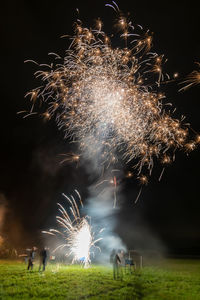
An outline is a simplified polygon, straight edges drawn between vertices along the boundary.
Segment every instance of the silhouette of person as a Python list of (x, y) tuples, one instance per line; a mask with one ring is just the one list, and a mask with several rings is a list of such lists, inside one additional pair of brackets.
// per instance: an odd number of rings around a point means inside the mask
[(40, 257), (39, 272), (41, 268), (43, 265), (43, 271), (45, 271), (45, 269), (47, 261), (48, 253), (47, 254), (47, 249), (45, 246), (40, 252)]
[(110, 256), (110, 261), (113, 265), (113, 278), (115, 279), (119, 278), (119, 265), (121, 262), (120, 258), (118, 254), (115, 249), (113, 249)]
[(26, 269), (30, 270), (29, 269), (33, 270), (33, 262), (35, 257), (36, 251), (36, 247), (33, 247), (30, 252), (29, 254), (28, 263), (28, 268)]
[(125, 267), (125, 254), (123, 250), (119, 250), (118, 252), (119, 260), (120, 258), (119, 271), (121, 279), (123, 278), (123, 275)]

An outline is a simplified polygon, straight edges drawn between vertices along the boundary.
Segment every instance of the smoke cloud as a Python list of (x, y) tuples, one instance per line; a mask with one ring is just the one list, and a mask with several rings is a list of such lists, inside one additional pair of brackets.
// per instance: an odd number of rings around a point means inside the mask
[(99, 262), (103, 262), (105, 263), (109, 261), (110, 254), (113, 249), (122, 249), (126, 250), (126, 247), (121, 238), (117, 234), (115, 230), (117, 223), (117, 211), (121, 208), (118, 207), (114, 209), (113, 206), (113, 187), (105, 187), (98, 195), (94, 184), (90, 189), (90, 196), (87, 200), (86, 210), (87, 214), (91, 217), (92, 226), (95, 233), (96, 233), (103, 229), (103, 230), (99, 236), (103, 238), (99, 243), (100, 249), (101, 247), (101, 252), (96, 251), (95, 256), (95, 261)]

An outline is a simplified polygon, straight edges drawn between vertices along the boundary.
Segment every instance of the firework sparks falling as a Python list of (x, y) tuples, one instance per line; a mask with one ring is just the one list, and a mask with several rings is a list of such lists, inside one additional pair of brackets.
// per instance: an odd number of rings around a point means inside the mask
[[(61, 215), (56, 217), (58, 223), (64, 230), (49, 229), (51, 230), (42, 232), (54, 236), (58, 235), (62, 236), (65, 242), (59, 245), (54, 251), (65, 249), (66, 256), (73, 256), (72, 263), (79, 261), (83, 262), (85, 267), (89, 265), (91, 261), (90, 256), (91, 258), (91, 251), (92, 247), (96, 247), (100, 250), (95, 244), (103, 238), (94, 239), (94, 233), (92, 232), (92, 228), (89, 221), (89, 216), (81, 217), (79, 209), (77, 203), (72, 195), (69, 197), (64, 194), (63, 195), (71, 205), (69, 209), (69, 214), (65, 209), (59, 202), (58, 204)], [(78, 196), (81, 206), (83, 206), (79, 192), (76, 189), (75, 191)], [(99, 231), (102, 232), (102, 229)]]
[(180, 89), (179, 90), (179, 91), (183, 91), (193, 86), (198, 85), (200, 84), (200, 63), (199, 62), (195, 63), (198, 65), (199, 69), (199, 70), (195, 70), (190, 73), (187, 77), (181, 84), (185, 84), (185, 86), (184, 86)]
[(101, 192), (102, 194), (104, 191), (108, 186), (107, 184), (109, 184), (109, 187), (110, 185), (113, 191), (113, 208), (116, 208), (117, 200), (117, 194), (116, 196), (117, 191), (118, 181), (116, 176), (114, 175), (113, 177), (113, 173), (121, 171), (117, 169), (113, 169), (112, 171), (111, 169), (111, 173), (108, 178), (109, 179), (104, 179), (99, 182), (95, 185), (95, 189), (96, 189), (100, 186), (104, 185), (106, 182), (106, 187), (103, 188)]
[(42, 115), (45, 120), (55, 117), (59, 129), (64, 129), (65, 137), (77, 142), (81, 150), (86, 152), (89, 157), (98, 157), (100, 164), (107, 167), (116, 162), (118, 156), (126, 163), (131, 163), (137, 170), (136, 175), (143, 184), (147, 184), (147, 177), (140, 174), (144, 168), (151, 174), (154, 163), (154, 159), (158, 159), (165, 164), (171, 161), (175, 151), (180, 148), (191, 152), (195, 147), (195, 143), (188, 141), (188, 126), (183, 123), (184, 117), (180, 120), (173, 118), (172, 113), (164, 101), (165, 96), (161, 91), (161, 83), (170, 79), (168, 75), (163, 73), (164, 56), (151, 51), (152, 43), (152, 37), (149, 31), (144, 32), (140, 25), (134, 24), (121, 13), (115, 2), (111, 5), (106, 5), (113, 8), (119, 17), (116, 26), (125, 47), (113, 48), (111, 42), (111, 38), (102, 31), (103, 22), (97, 18), (95, 29), (85, 28), (79, 20), (75, 23), (75, 33), (63, 59), (55, 53), (51, 53), (55, 58), (56, 63), (49, 65), (39, 65), (43, 69), (36, 72), (35, 76), (40, 78), (43, 85), (26, 94), (30, 96), (32, 114), (37, 99), (41, 99), (45, 104), (46, 110)]
[(64, 158), (62, 159), (60, 163), (62, 164), (66, 162), (67, 163), (77, 163), (77, 165), (80, 159), (80, 155), (79, 154), (71, 153), (67, 153), (65, 154), (61, 154)]

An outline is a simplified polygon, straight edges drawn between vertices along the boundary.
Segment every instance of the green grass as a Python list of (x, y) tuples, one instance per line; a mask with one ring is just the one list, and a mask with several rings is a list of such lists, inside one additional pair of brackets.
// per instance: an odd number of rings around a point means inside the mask
[(37, 263), (34, 267), (33, 271), (28, 272), (25, 265), (19, 262), (5, 261), (0, 261), (0, 299), (19, 299), (23, 300), (32, 299), (88, 299), (93, 300), (101, 299), (105, 300), (109, 299), (130, 300), (136, 299), (157, 300), (176, 300), (174, 299), (187, 300), (200, 299), (200, 261), (196, 260), (165, 260), (161, 263), (157, 264), (150, 263), (141, 270), (137, 270), (133, 275), (124, 275), (122, 280), (113, 280), (112, 273), (112, 269), (108, 267), (98, 266), (93, 266), (88, 269), (84, 269), (78, 266), (48, 265), (46, 271), (39, 273)]

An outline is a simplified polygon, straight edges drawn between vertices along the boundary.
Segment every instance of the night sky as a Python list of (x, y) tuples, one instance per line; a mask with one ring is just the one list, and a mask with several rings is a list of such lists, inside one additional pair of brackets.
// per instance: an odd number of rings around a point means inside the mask
[[(54, 121), (44, 122), (39, 115), (25, 119), (16, 113), (29, 107), (28, 98), (24, 98), (25, 93), (40, 84), (33, 78), (33, 74), (37, 69), (33, 64), (24, 64), (25, 59), (32, 59), (42, 63), (48, 63), (50, 59), (47, 54), (53, 52), (63, 55), (68, 45), (68, 41), (59, 37), (65, 34), (72, 34), (72, 26), (77, 17), (76, 8), (80, 11), (80, 18), (86, 26), (92, 26), (95, 18), (100, 17), (105, 24), (104, 30), (109, 32), (112, 17), (114, 20), (114, 13), (111, 9), (104, 6), (109, 1), (44, 1), (7, 1), (1, 11), (1, 48), (3, 52), (1, 56), (1, 129), (0, 180), (1, 206), (5, 205), (6, 213), (2, 230), (4, 235), (8, 237), (11, 243), (16, 246), (27, 246), (39, 240), (41, 230), (46, 229), (55, 224), (56, 205), (58, 201), (63, 201), (61, 192), (71, 193), (74, 188), (78, 188), (84, 199), (88, 193), (88, 187), (91, 183), (83, 166), (78, 167), (74, 165), (60, 164), (61, 154), (70, 151), (69, 141), (63, 140), (63, 133), (58, 130)], [(148, 186), (144, 188), (137, 205), (133, 205), (139, 189), (133, 179), (123, 180), (122, 186), (123, 202), (118, 213), (118, 222), (116, 230), (124, 241), (132, 248), (131, 235), (151, 237), (149, 243), (155, 241), (169, 252), (177, 254), (198, 254), (200, 250), (200, 210), (199, 173), (200, 165), (199, 148), (187, 156), (183, 151), (176, 154), (176, 161), (165, 170), (162, 180), (158, 181), (159, 175), (162, 170), (161, 166), (156, 166), (154, 170)], [(196, 68), (195, 62), (199, 61), (200, 46), (199, 29), (200, 23), (198, 1), (159, 1), (129, 1), (125, 0), (117, 2), (122, 11), (129, 12), (134, 21), (154, 33), (153, 49), (157, 52), (165, 55), (168, 61), (164, 69), (171, 75), (176, 71), (181, 79)], [(178, 93), (179, 86), (172, 84), (164, 88), (168, 98), (177, 109), (178, 115), (186, 115), (186, 119), (196, 131), (200, 132), (200, 120), (199, 116), (200, 106), (200, 87), (194, 87), (182, 93)]]

